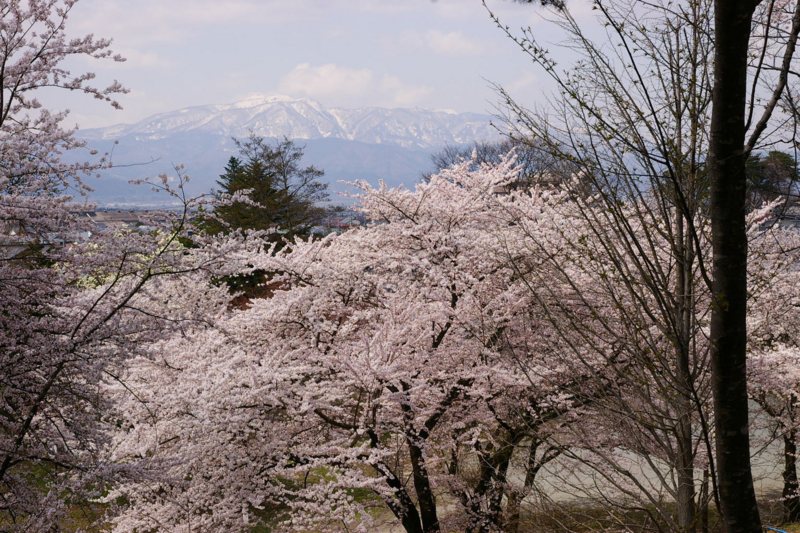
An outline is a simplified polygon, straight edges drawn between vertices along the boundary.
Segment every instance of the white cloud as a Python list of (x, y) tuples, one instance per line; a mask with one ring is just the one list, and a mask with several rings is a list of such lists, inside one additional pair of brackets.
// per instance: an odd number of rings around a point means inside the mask
[[(122, 95), (119, 100), (126, 109), (120, 113), (82, 95), (55, 94), (50, 100), (56, 108), (72, 108), (83, 124), (133, 122), (155, 112), (211, 103), (231, 103), (250, 91), (273, 92), (315, 98), (329, 106), (358, 107), (365, 105), (450, 107), (461, 110), (482, 108), (491, 94), (481, 76), (512, 83), (519, 76), (523, 59), (493, 26), (479, 0), (80, 0), (70, 14), (68, 33), (76, 37), (89, 33), (115, 39), (111, 48), (129, 59), (126, 63), (75, 59), (74, 72), (93, 71), (99, 75), (95, 85), (105, 86), (117, 77), (124, 85), (141, 91), (148, 96)], [(518, 26), (544, 10), (503, 0), (487, 0), (490, 7)], [(536, 97), (532, 84), (524, 92)], [(570, 0), (571, 4), (586, 3), (590, 0)], [(375, 50), (376, 41), (386, 49)], [(465, 64), (475, 57), (474, 65)]]
[(431, 91), (430, 87), (409, 85), (398, 78), (387, 74), (382, 76), (377, 75), (369, 68), (358, 69), (329, 64), (314, 66), (309, 63), (301, 63), (280, 79), (279, 91), (292, 96), (310, 97), (322, 101), (325, 105), (354, 106), (372, 105), (387, 106), (406, 106), (416, 104), (428, 95)]
[(404, 54), (411, 50), (431, 52), (437, 55), (453, 57), (473, 57), (483, 55), (494, 48), (493, 46), (481, 41), (468, 37), (460, 31), (446, 32), (438, 30), (431, 30), (424, 32), (412, 31), (401, 32), (399, 36), (391, 38), (387, 37), (382, 40), (384, 48), (395, 53)]
[(462, 32), (450, 32), (446, 33), (438, 30), (430, 30), (425, 35), (425, 41), (428, 47), (435, 52), (442, 55), (455, 56), (472, 56), (481, 54), (485, 51), (485, 47), (475, 41), (469, 39)]
[(394, 104), (401, 106), (410, 106), (418, 103), (431, 93), (432, 89), (426, 86), (413, 86), (403, 83), (399, 78), (385, 74), (381, 82), (381, 89), (390, 95)]
[(362, 96), (368, 93), (375, 86), (375, 77), (373, 72), (368, 68), (358, 69), (337, 66), (336, 64), (327, 64), (319, 66), (313, 66), (309, 63), (301, 63), (281, 79), (279, 89), (290, 94), (302, 94), (312, 97), (340, 96), (346, 94)]
[(532, 72), (528, 71), (523, 73), (516, 79), (504, 87), (511, 92), (523, 91), (521, 90), (527, 89), (535, 85), (539, 78)]
[(125, 58), (125, 62), (105, 62), (104, 69), (114, 68), (119, 69), (142, 68), (172, 67), (176, 64), (169, 59), (151, 51), (142, 51), (130, 48), (117, 48), (113, 51), (120, 54)]

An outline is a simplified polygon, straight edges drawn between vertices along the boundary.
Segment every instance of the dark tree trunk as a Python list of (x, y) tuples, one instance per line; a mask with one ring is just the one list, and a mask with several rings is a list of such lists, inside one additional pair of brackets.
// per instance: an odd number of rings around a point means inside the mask
[(783, 497), (784, 519), (785, 522), (797, 522), (800, 518), (800, 497), (798, 494), (798, 480), (796, 462), (796, 454), (797, 450), (796, 441), (797, 432), (793, 429), (786, 433), (783, 438), (784, 442), (784, 465), (783, 478), (784, 484), (782, 496)]
[(440, 530), (437, 514), (435, 498), (432, 492), (428, 473), (423, 451), (417, 441), (418, 437), (415, 435), (407, 435), (407, 441), (412, 469), (415, 491), (417, 495), (423, 533), (438, 533)]
[(715, 0), (715, 54), (714, 81), (708, 167), (711, 189), (713, 276), (712, 287), (713, 303), (710, 333), (713, 393), (716, 428), (716, 451), (719, 497), (724, 522), (728, 533), (760, 533), (762, 529), (751, 474), (746, 365), (746, 274), (747, 242), (745, 224), (745, 117), (748, 45), (756, 0)]
[(394, 490), (394, 498), (386, 498), (385, 501), (389, 508), (400, 521), (406, 533), (424, 533), (420, 516), (413, 501), (405, 490), (402, 483), (389, 467), (381, 463), (372, 466), (375, 470), (376, 474), (384, 479), (388, 486)]
[(510, 435), (504, 445), (497, 449), (483, 450), (477, 450), (481, 473), (468, 507), (471, 515), (471, 522), (466, 529), (466, 533), (485, 533), (499, 530), (502, 511), (502, 500), (505, 492), (507, 477), (507, 473), (511, 458), (521, 437)]
[(691, 407), (689, 398), (681, 396), (679, 406), (681, 410), (677, 430), (677, 475), (678, 485), (677, 490), (678, 524), (682, 533), (695, 533), (697, 525), (697, 517), (695, 501), (694, 459), (691, 416)]
[(516, 443), (506, 445), (498, 458), (496, 458), (496, 473), (489, 501), (489, 515), (491, 523), (489, 527), (485, 527), (480, 531), (485, 532), (499, 529), (502, 516), (502, 501), (506, 490), (508, 470), (511, 458), (516, 447)]
[(703, 472), (702, 492), (701, 499), (701, 529), (702, 533), (709, 533), (709, 502), (710, 498), (709, 489), (709, 472), (707, 468)]
[(678, 301), (676, 321), (677, 327), (676, 352), (676, 364), (677, 392), (675, 402), (678, 417), (676, 430), (677, 450), (677, 462), (676, 466), (678, 479), (677, 496), (678, 524), (682, 533), (696, 533), (697, 519), (695, 499), (694, 460), (692, 412), (693, 408), (691, 397), (692, 389), (691, 367), (692, 317), (694, 298), (692, 279), (693, 259), (691, 241), (686, 238), (684, 224), (684, 213), (678, 212), (676, 218), (676, 227), (677, 239), (675, 251), (679, 267), (677, 274), (677, 288)]

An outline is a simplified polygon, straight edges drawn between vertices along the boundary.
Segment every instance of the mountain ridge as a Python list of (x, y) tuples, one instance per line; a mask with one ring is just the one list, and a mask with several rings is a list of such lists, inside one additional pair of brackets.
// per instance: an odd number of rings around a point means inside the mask
[(156, 140), (181, 132), (195, 131), (218, 135), (245, 137), (251, 132), (263, 137), (274, 138), (286, 137), (303, 140), (333, 138), (363, 142), (369, 144), (394, 144), (406, 148), (431, 149), (448, 144), (465, 144), (480, 140), (492, 140), (499, 137), (499, 133), (491, 123), (491, 115), (475, 113), (459, 113), (449, 110), (430, 110), (419, 108), (394, 108), (366, 107), (349, 109), (324, 106), (315, 100), (276, 96), (252, 95), (244, 100), (230, 104), (214, 104), (189, 107), (153, 115), (133, 124), (118, 124), (106, 127), (80, 130), (79, 137), (89, 140), (107, 140), (124, 137), (132, 137), (141, 140)]
[(91, 199), (104, 206), (152, 206), (169, 204), (173, 199), (152, 192), (149, 188), (129, 185), (127, 181), (163, 173), (174, 175), (173, 164), (184, 164), (193, 180), (187, 185), (187, 194), (194, 195), (206, 193), (213, 189), (229, 158), (239, 152), (232, 138), (246, 138), (251, 132), (268, 139), (288, 137), (304, 147), (303, 165), (313, 165), (326, 171), (323, 181), (329, 184), (333, 203), (353, 203), (351, 199), (336, 194), (353, 190), (338, 182), (362, 179), (376, 186), (380, 179), (390, 186), (411, 185), (432, 169), (430, 154), (443, 146), (498, 139), (499, 133), (490, 123), (492, 116), (483, 114), (413, 108), (390, 109), (373, 107), (351, 109), (327, 108), (315, 100), (276, 96), (252, 95), (241, 102), (189, 107), (148, 117), (134, 124), (122, 124), (78, 131), (76, 136), (88, 142), (88, 148), (113, 154), (114, 166), (101, 172), (103, 179), (90, 181), (95, 190)]

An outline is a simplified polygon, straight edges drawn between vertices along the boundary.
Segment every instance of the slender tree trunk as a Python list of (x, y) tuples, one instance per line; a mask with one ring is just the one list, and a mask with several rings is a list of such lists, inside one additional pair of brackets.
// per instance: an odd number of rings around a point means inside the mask
[(693, 440), (691, 430), (692, 426), (690, 410), (691, 404), (689, 398), (681, 397), (681, 418), (678, 422), (677, 471), (678, 488), (677, 493), (678, 523), (681, 533), (695, 533), (697, 524), (697, 517), (695, 501), (694, 465)]
[(682, 533), (695, 533), (697, 524), (695, 500), (694, 465), (694, 453), (692, 427), (692, 400), (691, 395), (692, 387), (690, 366), (692, 315), (694, 299), (692, 277), (693, 258), (691, 252), (691, 242), (686, 238), (684, 224), (684, 213), (676, 209), (676, 253), (678, 262), (677, 285), (678, 304), (676, 321), (678, 326), (676, 348), (676, 370), (677, 386), (676, 405), (678, 417), (676, 432), (677, 439), (677, 476), (678, 480), (677, 495), (678, 524)]
[(713, 395), (716, 430), (716, 453), (719, 495), (723, 519), (728, 533), (758, 533), (762, 532), (751, 472), (746, 365), (746, 338), (747, 240), (745, 226), (745, 117), (748, 45), (756, 0), (715, 0), (715, 59), (708, 169), (711, 186), (711, 202), (713, 273), (712, 289), (713, 303), (710, 332)]
[(407, 435), (407, 441), (412, 468), (415, 491), (417, 495), (423, 533), (438, 533), (440, 530), (437, 514), (435, 498), (431, 489), (429, 476), (423, 451), (418, 442), (418, 437), (415, 435)]
[[(507, 510), (507, 517), (505, 530), (509, 533), (516, 533), (519, 531), (521, 516), (521, 509), (522, 495), (518, 492), (514, 492), (509, 494)], [(537, 451), (541, 443), (535, 436), (530, 444), (526, 469), (526, 474), (523, 486), (526, 492), (532, 487), (537, 473), (542, 465), (537, 463), (536, 457)]]
[(784, 519), (785, 522), (797, 522), (800, 518), (800, 497), (798, 494), (798, 479), (796, 461), (796, 456), (797, 448), (796, 441), (797, 431), (793, 429), (783, 436), (784, 444), (784, 465), (783, 478), (784, 484), (782, 496), (783, 497)]
[(704, 469), (703, 474), (703, 479), (701, 493), (701, 533), (709, 533), (709, 503), (710, 499), (709, 488), (709, 473), (708, 469)]

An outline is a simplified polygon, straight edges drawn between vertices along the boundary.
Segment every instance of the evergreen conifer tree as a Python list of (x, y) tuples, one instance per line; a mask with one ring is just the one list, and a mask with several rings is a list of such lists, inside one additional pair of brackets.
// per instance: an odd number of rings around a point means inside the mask
[(325, 172), (312, 166), (303, 168), (300, 164), (305, 150), (287, 138), (270, 142), (252, 133), (246, 140), (234, 139), (239, 150), (239, 157), (231, 157), (217, 183), (219, 187), (218, 193), (231, 195), (245, 190), (250, 202), (240, 201), (218, 206), (214, 209), (215, 217), (206, 219), (206, 227), (213, 232), (227, 232), (234, 229), (266, 230), (275, 227), (279, 235), (291, 238), (295, 236), (308, 236), (312, 227), (324, 217), (325, 210), (315, 204), (328, 198), (327, 184), (318, 182)]

